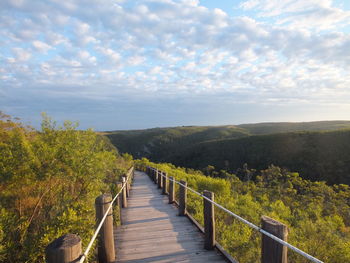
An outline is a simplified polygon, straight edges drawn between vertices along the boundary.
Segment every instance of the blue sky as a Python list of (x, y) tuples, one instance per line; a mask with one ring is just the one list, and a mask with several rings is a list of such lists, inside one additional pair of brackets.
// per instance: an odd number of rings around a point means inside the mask
[(133, 129), (185, 125), (217, 125), (275, 121), (350, 120), (350, 2), (346, 0), (285, 0), (201, 1), (147, 0), (143, 1), (111, 0), (66, 0), (1, 0), (0, 5), (0, 111), (18, 117), (36, 127), (40, 126), (41, 112), (46, 112), (59, 122), (65, 120), (79, 121), (81, 128), (92, 128), (100, 130)]

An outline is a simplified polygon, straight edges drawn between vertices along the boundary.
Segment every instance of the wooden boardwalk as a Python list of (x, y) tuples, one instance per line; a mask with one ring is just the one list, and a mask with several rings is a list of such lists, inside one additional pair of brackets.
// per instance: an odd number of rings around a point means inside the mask
[(139, 172), (135, 172), (134, 184), (133, 184), (128, 201), (128, 208), (123, 209), (122, 218), (123, 225), (118, 227), (115, 232), (115, 241), (117, 262), (129, 263), (144, 262), (155, 262), (159, 263), (174, 262), (213, 262), (217, 263), (222, 262), (227, 262), (221, 254), (215, 250), (211, 251), (204, 250), (204, 243), (203, 234), (191, 223), (187, 217), (183, 217), (177, 216), (178, 211), (176, 207), (168, 204), (168, 200), (167, 196), (161, 195), (161, 191), (149, 178), (145, 173)]

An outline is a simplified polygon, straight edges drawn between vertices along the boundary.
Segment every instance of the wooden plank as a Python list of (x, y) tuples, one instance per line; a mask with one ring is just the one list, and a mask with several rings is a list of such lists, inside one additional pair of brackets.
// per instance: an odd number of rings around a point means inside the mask
[(161, 260), (167, 259), (172, 261), (165, 261), (168, 262), (192, 262), (190, 263), (197, 262), (224, 262), (220, 257), (220, 255), (207, 253), (208, 252), (196, 252), (178, 251), (180, 252), (170, 253), (160, 253), (150, 256), (146, 253), (133, 254), (133, 255), (132, 259), (128, 259), (131, 257), (121, 257), (120, 259), (121, 261), (128, 260), (128, 262), (161, 262)]
[(117, 262), (134, 263), (142, 263), (151, 262), (164, 263), (185, 262), (189, 262), (194, 263), (201, 262), (199, 263), (206, 262), (223, 262), (220, 258), (220, 256), (215, 254), (198, 253), (178, 252), (179, 253), (161, 255), (157, 256), (147, 257), (135, 259), (131, 259), (123, 258), (119, 261)]
[(136, 171), (133, 185), (128, 202), (128, 207), (124, 209), (122, 215), (123, 225), (118, 227), (115, 232), (115, 243), (117, 254), (117, 262), (133, 263), (140, 262), (155, 262), (159, 263), (182, 262), (189, 262), (193, 263), (200, 262), (226, 262), (223, 256), (216, 250), (208, 251), (204, 249), (204, 243), (203, 234), (185, 217), (178, 216), (177, 208), (173, 205), (168, 205), (169, 201), (167, 197), (161, 195), (162, 190), (157, 188), (146, 174), (141, 172)]
[(162, 250), (170, 251), (175, 249), (176, 251), (180, 250), (191, 249), (198, 251), (202, 251), (201, 247), (203, 244), (203, 242), (199, 241), (196, 242), (198, 243), (194, 243), (193, 239), (187, 239), (186, 241), (182, 239), (182, 242), (175, 242), (170, 240), (167, 242), (153, 242), (152, 246), (151, 247), (149, 243), (147, 244), (138, 245), (134, 247), (130, 246), (126, 247), (122, 245), (116, 247), (119, 248), (123, 248), (122, 253), (127, 254), (132, 252), (133, 253), (139, 253), (141, 252), (150, 253), (153, 251), (157, 253)]
[(149, 240), (150, 243), (154, 240), (152, 239), (158, 239), (164, 236), (170, 238), (175, 237), (179, 238), (190, 235), (190, 236), (194, 236), (194, 234), (198, 238), (202, 237), (202, 235), (198, 233), (198, 232), (194, 230), (192, 231), (188, 231), (185, 233), (181, 233), (175, 232), (171, 230), (164, 230), (162, 231), (158, 231), (155, 233), (150, 233), (149, 235), (140, 237), (137, 233), (128, 233), (120, 232), (116, 234), (116, 239), (118, 243), (121, 242), (144, 240)]
[(118, 242), (117, 247), (122, 248), (120, 247), (130, 248), (132, 244), (133, 245), (141, 246), (148, 245), (151, 241), (153, 244), (157, 244), (161, 245), (174, 242), (175, 241), (184, 242), (188, 242), (193, 241), (193, 237), (190, 235), (186, 235), (188, 236), (181, 236), (183, 237), (176, 236), (168, 237), (170, 236), (163, 237), (159, 237), (150, 239), (132, 240), (120, 240), (122, 241)]

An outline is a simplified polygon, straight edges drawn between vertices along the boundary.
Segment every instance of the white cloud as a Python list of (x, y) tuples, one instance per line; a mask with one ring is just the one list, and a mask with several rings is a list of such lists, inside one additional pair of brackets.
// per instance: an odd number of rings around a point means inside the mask
[(240, 6), (246, 10), (257, 10), (260, 17), (276, 17), (277, 24), (286, 24), (293, 28), (311, 28), (315, 30), (321, 30), (339, 27), (349, 25), (350, 21), (350, 12), (334, 6), (334, 0), (286, 0), (282, 1), (278, 0), (249, 0), (244, 2)]
[(116, 51), (110, 48), (98, 47), (98, 49), (97, 50), (101, 52), (105, 57), (106, 59), (112, 61), (114, 63), (120, 63), (122, 58), (120, 54)]
[(78, 57), (80, 61), (91, 63), (95, 63), (97, 61), (96, 57), (91, 55), (88, 51), (84, 50), (82, 50), (78, 52)]
[(127, 62), (128, 65), (135, 66), (143, 64), (146, 60), (147, 59), (143, 56), (137, 55), (133, 56), (132, 56), (128, 58), (126, 62)]
[[(207, 9), (197, 1), (148, 0), (142, 1), (107, 1), (91, 0), (88, 5), (83, 0), (69, 1), (38, 1), (1, 2), (0, 31), (0, 52), (3, 63), (0, 67), (2, 74), (10, 78), (0, 80), (0, 84), (21, 86), (30, 83), (30, 87), (45, 86), (51, 93), (54, 86), (56, 94), (61, 92), (58, 82), (71, 87), (78, 86), (82, 89), (62, 90), (63, 96), (88, 96), (93, 99), (104, 98), (113, 99), (122, 95), (132, 97), (149, 90), (149, 95), (168, 97), (197, 94), (214, 96), (224, 93), (234, 101), (264, 102), (277, 100), (306, 101), (318, 100), (323, 102), (330, 98), (335, 102), (350, 96), (348, 72), (350, 68), (350, 37), (347, 32), (335, 30), (348, 22), (349, 12), (334, 6), (332, 1), (318, 0), (303, 1), (251, 0), (242, 3), (241, 8), (258, 12), (260, 17), (230, 16), (222, 9)], [(273, 17), (274, 23), (268, 23)]]
[(156, 66), (156, 67), (151, 68), (149, 72), (149, 74), (155, 75), (161, 73), (162, 69), (160, 66)]
[(24, 62), (29, 60), (32, 56), (30, 52), (23, 49), (24, 48), (15, 47), (17, 48), (12, 48), (12, 51), (15, 55), (17, 61)]
[(47, 41), (48, 45), (54, 46), (64, 43), (68, 44), (69, 40), (61, 34), (51, 31), (47, 31), (45, 35), (45, 40)]
[(40, 52), (45, 53), (52, 48), (51, 46), (46, 43), (43, 42), (38, 40), (36, 40), (32, 42), (33, 47), (39, 51)]
[(75, 29), (75, 33), (79, 35), (83, 35), (89, 32), (90, 28), (90, 26), (86, 23), (76, 22)]

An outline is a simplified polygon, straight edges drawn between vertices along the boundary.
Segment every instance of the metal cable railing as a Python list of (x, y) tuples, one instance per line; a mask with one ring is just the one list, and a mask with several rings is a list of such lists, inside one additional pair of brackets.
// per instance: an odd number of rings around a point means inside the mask
[(116, 195), (112, 200), (99, 224), (94, 233), (87, 247), (81, 257), (79, 261), (79, 263), (83, 263), (87, 256), (99, 232), (102, 227), (104, 222), (106, 219), (108, 214), (111, 209), (113, 204), (118, 197), (126, 186), (132, 174), (132, 171), (127, 177), (127, 178), (123, 184), (123, 185), (119, 191)]
[[(313, 262), (318, 263), (322, 263), (324, 262), (320, 260), (299, 249), (285, 241), (266, 231), (245, 219), (236, 214), (217, 203), (213, 201), (207, 197), (191, 188), (174, 179), (174, 180), (171, 179), (164, 174), (160, 173), (161, 176), (166, 178), (171, 181), (181, 186), (202, 197), (206, 200), (234, 217), (240, 221), (261, 233), (265, 235), (279, 243), (284, 246), (285, 246)], [(149, 167), (152, 171), (156, 171), (158, 170), (152, 167)]]

